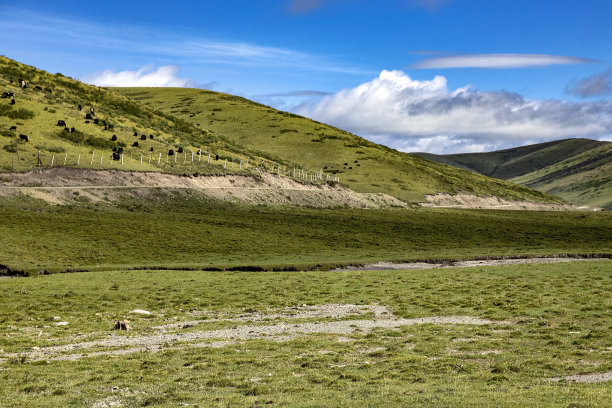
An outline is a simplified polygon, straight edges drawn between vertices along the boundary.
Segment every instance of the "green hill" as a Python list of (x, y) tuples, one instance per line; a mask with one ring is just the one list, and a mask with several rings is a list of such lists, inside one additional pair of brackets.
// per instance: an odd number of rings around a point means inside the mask
[[(214, 132), (200, 129), (188, 122), (161, 112), (113, 92), (98, 87), (87, 85), (59, 74), (54, 75), (0, 56), (0, 92), (3, 97), (0, 101), (0, 171), (20, 171), (35, 168), (61, 165), (98, 168), (117, 168), (133, 170), (212, 174), (244, 171), (248, 159), (250, 167), (257, 166), (272, 169), (280, 164), (287, 165), (291, 164), (267, 155), (263, 157), (244, 147), (218, 136)], [(25, 88), (21, 86), (21, 78), (30, 84)], [(66, 125), (58, 125), (58, 121), (63, 121)], [(114, 152), (116, 160), (110, 160)], [(201, 148), (202, 156), (196, 155)], [(212, 157), (209, 165), (208, 152)], [(242, 159), (244, 166), (239, 165)]]
[(432, 162), (415, 155), (407, 154), (373, 143), (345, 131), (293, 114), (276, 110), (240, 97), (205, 90), (178, 88), (110, 88), (115, 92), (144, 103), (155, 109), (193, 123), (198, 128), (215, 133), (244, 147), (285, 159), (306, 168), (338, 176), (343, 184), (359, 192), (384, 192), (406, 201), (422, 201), (423, 195), (444, 192), (452, 193), (463, 191), (479, 195), (499, 196), (507, 199), (546, 202), (558, 200), (553, 197), (517, 185)]
[(594, 206), (612, 209), (612, 143), (585, 139), (568, 139), (485, 153), (475, 153), (444, 155), (436, 155), (418, 152), (418, 155), (440, 163), (451, 165), (489, 176), (504, 179), (536, 189), (540, 191), (556, 195), (576, 204)]

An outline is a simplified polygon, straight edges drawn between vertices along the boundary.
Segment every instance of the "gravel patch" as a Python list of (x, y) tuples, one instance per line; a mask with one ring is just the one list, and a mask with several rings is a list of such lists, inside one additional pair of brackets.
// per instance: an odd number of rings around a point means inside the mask
[(544, 258), (521, 258), (513, 259), (457, 261), (441, 263), (429, 263), (423, 262), (403, 263), (381, 262), (366, 264), (362, 266), (354, 266), (343, 268), (338, 268), (333, 271), (370, 271), (423, 269), (446, 268), (479, 267), (486, 266), (494, 266), (532, 264), (542, 264), (568, 262), (579, 262), (596, 261), (604, 259), (607, 260), (610, 258), (574, 258), (552, 257)]
[(353, 313), (374, 312), (375, 318), (364, 320), (344, 320), (301, 323), (293, 322), (279, 322), (267, 325), (245, 325), (222, 329), (173, 333), (164, 333), (146, 336), (130, 336), (111, 334), (105, 339), (39, 348), (20, 353), (6, 354), (2, 356), (4, 362), (8, 358), (17, 358), (26, 357), (28, 361), (52, 360), (75, 360), (86, 356), (95, 357), (107, 355), (121, 355), (139, 352), (154, 352), (171, 348), (200, 347), (221, 347), (253, 339), (265, 339), (273, 341), (287, 341), (303, 335), (316, 334), (327, 334), (348, 335), (356, 333), (368, 333), (375, 329), (398, 329), (403, 326), (419, 324), (450, 324), (473, 325), (507, 324), (507, 322), (499, 322), (467, 316), (449, 316), (414, 318), (410, 319), (398, 318), (389, 313), (385, 306), (337, 305), (325, 305), (320, 307), (306, 307), (296, 310), (293, 316), (328, 316), (342, 317), (349, 316)]
[[(187, 326), (195, 326), (203, 323), (222, 322), (253, 322), (280, 319), (294, 319), (323, 318), (340, 319), (345, 317), (363, 315), (369, 313), (373, 313), (376, 318), (393, 317), (393, 315), (386, 306), (378, 305), (327, 304), (319, 305), (294, 307), (288, 308), (276, 313), (262, 313), (256, 312), (248, 313), (235, 317), (218, 317), (207, 319), (177, 322), (153, 327), (151, 328), (163, 331), (180, 328)], [(205, 312), (197, 312), (197, 314), (208, 314)]]
[(576, 375), (561, 377), (557, 377), (549, 379), (554, 382), (565, 381), (575, 383), (599, 383), (612, 380), (612, 372), (608, 372), (606, 373), (592, 374)]

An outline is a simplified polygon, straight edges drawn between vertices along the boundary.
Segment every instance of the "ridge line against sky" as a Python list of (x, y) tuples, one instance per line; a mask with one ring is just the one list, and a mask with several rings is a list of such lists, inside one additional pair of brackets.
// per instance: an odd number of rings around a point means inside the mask
[(129, 3), (107, 0), (102, 14), (97, 4), (58, 0), (52, 4), (39, 0), (21, 0), (19, 6), (0, 5), (0, 39), (6, 56), (54, 72), (60, 72), (100, 86), (170, 86), (207, 88), (247, 97), (262, 103), (325, 121), (401, 150), (427, 150), (442, 153), (488, 150), (564, 137), (591, 137), (606, 140), (611, 139), (612, 52), (605, 39), (612, 37), (612, 30), (605, 17), (612, 14), (612, 4), (603, 0), (592, 0), (587, 8), (578, 0), (492, 2), (485, 0), (393, 0), (374, 4), (365, 0), (265, 0), (247, 3), (234, 0), (218, 3), (177, 0), (171, 6), (135, 0)]

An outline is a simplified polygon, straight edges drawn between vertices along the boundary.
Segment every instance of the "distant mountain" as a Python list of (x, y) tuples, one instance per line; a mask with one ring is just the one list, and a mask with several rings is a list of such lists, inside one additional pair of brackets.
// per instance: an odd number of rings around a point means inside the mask
[(482, 196), (495, 196), (513, 200), (520, 200), (536, 202), (554, 202), (560, 199), (512, 183), (433, 162), (415, 155), (403, 153), (369, 141), (343, 130), (290, 113), (280, 111), (238, 96), (198, 89), (176, 88), (108, 88), (112, 91), (143, 103), (155, 110), (177, 117), (239, 145), (255, 151), (262, 156), (270, 155), (295, 163), (303, 167), (339, 176), (341, 183), (358, 192), (383, 192), (407, 202), (421, 202), (425, 194), (466, 192)]
[(481, 174), (506, 180), (558, 196), (579, 205), (586, 205), (612, 209), (612, 143), (585, 139), (566, 139), (561, 140), (484, 153), (475, 153), (440, 155), (425, 153), (415, 153), (420, 156), (441, 163), (472, 171)]

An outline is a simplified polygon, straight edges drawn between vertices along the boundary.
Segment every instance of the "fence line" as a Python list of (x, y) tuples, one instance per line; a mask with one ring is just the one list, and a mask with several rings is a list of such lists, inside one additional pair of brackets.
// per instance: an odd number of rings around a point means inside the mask
[[(60, 159), (56, 160), (54, 154), (51, 155), (51, 159), (47, 162), (49, 167), (95, 167), (98, 162), (97, 157), (99, 157), (99, 166), (113, 166), (115, 162), (121, 166), (125, 166), (124, 154), (110, 153), (105, 159), (105, 154), (101, 153), (97, 156), (96, 151), (92, 151), (89, 165), (81, 165), (81, 152), (76, 156), (76, 162), (70, 162), (68, 153), (64, 154), (63, 166), (59, 162)], [(313, 182), (340, 182), (340, 177), (324, 173), (323, 169), (313, 173), (301, 168), (286, 169), (286, 166), (274, 165), (270, 172), (296, 179)], [(240, 159), (233, 160), (224, 158), (222, 163), (212, 163), (228, 169), (228, 164), (235, 169), (249, 169), (249, 159), (244, 160)], [(206, 164), (211, 164), (211, 153), (206, 151), (199, 154), (196, 162), (194, 152), (190, 151), (192, 160), (188, 160), (187, 152), (184, 152), (184, 163), (190, 163), (197, 166), (202, 163), (201, 158), (202, 154), (208, 154)], [(154, 156), (149, 155), (148, 163), (144, 162), (142, 153), (136, 162), (133, 162), (132, 154), (130, 154), (130, 167), (137, 166), (150, 166)], [(44, 154), (43, 156), (39, 150), (36, 167), (46, 167)], [(157, 160), (157, 165), (161, 165), (162, 153), (159, 153)], [(174, 162), (177, 163), (178, 154), (174, 154)], [(166, 153), (166, 163), (169, 163), (169, 155)], [(12, 158), (14, 164), (14, 155)]]

